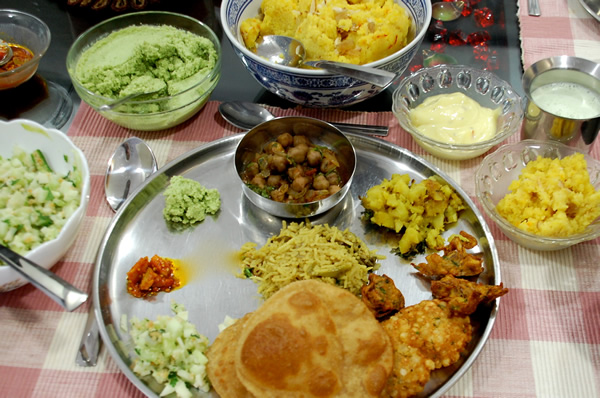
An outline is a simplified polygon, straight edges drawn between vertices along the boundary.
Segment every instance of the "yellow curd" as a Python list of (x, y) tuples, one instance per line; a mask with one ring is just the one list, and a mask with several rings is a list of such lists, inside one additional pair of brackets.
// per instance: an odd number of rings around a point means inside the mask
[(472, 99), (460, 92), (448, 94), (441, 94), (428, 98), (409, 113), (411, 123), (421, 134), (437, 141), (450, 144), (469, 144), (487, 141), (495, 135), (500, 108), (495, 110), (482, 106)]

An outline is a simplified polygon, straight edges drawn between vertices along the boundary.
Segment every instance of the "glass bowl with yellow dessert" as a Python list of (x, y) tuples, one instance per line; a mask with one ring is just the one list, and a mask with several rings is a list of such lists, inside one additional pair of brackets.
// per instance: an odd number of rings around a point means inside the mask
[(491, 72), (462, 65), (438, 65), (431, 67), (420, 69), (404, 79), (394, 91), (392, 111), (403, 128), (412, 135), (416, 142), (426, 151), (438, 157), (453, 160), (470, 159), (481, 155), (506, 139), (519, 130), (523, 118), (522, 99), (509, 84)]
[(399, 77), (404, 72), (418, 50), (431, 20), (432, 7), (430, 0), (358, 0), (350, 2), (345, 0), (317, 0), (310, 2), (295, 0), (224, 0), (221, 5), (220, 16), (224, 32), (231, 43), (234, 51), (250, 74), (261, 86), (280, 97), (303, 106), (318, 108), (328, 108), (349, 106), (373, 97), (387, 89), (347, 76), (327, 72), (322, 69), (301, 66), (295, 67), (282, 65), (257, 55), (254, 45), (265, 35), (281, 35), (295, 38), (301, 41), (306, 50), (306, 61), (326, 60), (367, 66), (395, 73)]
[[(72, 45), (67, 55), (67, 69), (75, 89), (82, 100), (108, 119), (121, 126), (137, 130), (150, 131), (166, 129), (181, 123), (193, 116), (204, 106), (219, 81), (221, 73), (221, 50), (219, 38), (207, 25), (186, 15), (160, 11), (148, 11), (131, 13), (111, 18), (92, 27), (80, 35)], [(103, 108), (107, 105), (112, 105), (107, 109)]]
[(600, 237), (600, 161), (571, 147), (552, 141), (524, 140), (516, 143), (504, 145), (494, 152), (484, 158), (475, 175), (475, 187), (477, 197), (485, 212), (510, 239), (529, 249), (546, 251), (563, 249), (581, 242), (592, 240)]

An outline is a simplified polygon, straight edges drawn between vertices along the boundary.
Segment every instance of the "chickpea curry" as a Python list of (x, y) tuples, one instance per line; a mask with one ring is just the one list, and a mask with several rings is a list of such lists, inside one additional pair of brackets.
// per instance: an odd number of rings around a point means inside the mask
[(245, 163), (240, 177), (248, 187), (259, 194), (275, 201), (285, 203), (308, 203), (324, 199), (340, 190), (345, 181), (341, 177), (344, 173), (333, 149), (313, 144), (305, 135), (295, 135), (285, 132), (280, 134), (273, 140), (266, 143), (260, 152), (255, 153), (253, 158)]

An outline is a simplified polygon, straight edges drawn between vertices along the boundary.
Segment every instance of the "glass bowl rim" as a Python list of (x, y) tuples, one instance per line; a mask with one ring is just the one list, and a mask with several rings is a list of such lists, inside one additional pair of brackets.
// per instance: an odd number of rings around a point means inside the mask
[[(511, 234), (528, 240), (548, 245), (553, 244), (557, 244), (565, 247), (600, 237), (600, 225), (595, 229), (590, 229), (589, 225), (582, 233), (566, 237), (546, 236), (536, 235), (518, 228), (511, 224), (503, 217), (498, 214), (493, 204), (486, 194), (486, 190), (482, 189), (482, 185), (483, 173), (491, 161), (496, 159), (508, 152), (516, 149), (537, 148), (541, 149), (547, 147), (570, 152), (569, 155), (577, 153), (582, 153), (589, 165), (590, 160), (594, 167), (600, 170), (600, 161), (572, 147), (556, 142), (528, 139), (514, 143), (504, 144), (495, 151), (487, 155), (482, 161), (475, 172), (474, 176), (475, 180), (475, 192), (477, 198), (487, 215), (494, 220), (500, 229), (507, 231)], [(561, 155), (561, 158), (568, 155)]]
[[(416, 139), (423, 142), (428, 145), (446, 150), (471, 151), (480, 150), (491, 147), (503, 141), (517, 132), (520, 128), (524, 116), (523, 101), (522, 96), (515, 91), (511, 84), (501, 78), (493, 72), (466, 65), (453, 65), (442, 64), (434, 66), (422, 68), (405, 77), (394, 91), (392, 95), (392, 111), (403, 128)], [(407, 84), (414, 79), (423, 76), (425, 73), (438, 75), (442, 70), (450, 70), (454, 76), (459, 71), (468, 71), (498, 82), (497, 86), (503, 86), (509, 94), (514, 97), (515, 101), (512, 106), (515, 114), (511, 122), (515, 124), (514, 128), (506, 130), (485, 141), (467, 144), (446, 143), (433, 139), (422, 134), (411, 125), (407, 121), (404, 117), (400, 117), (399, 105), (402, 100), (401, 95)], [(453, 85), (451, 93), (467, 91), (460, 88)], [(471, 84), (471, 88), (475, 84)]]

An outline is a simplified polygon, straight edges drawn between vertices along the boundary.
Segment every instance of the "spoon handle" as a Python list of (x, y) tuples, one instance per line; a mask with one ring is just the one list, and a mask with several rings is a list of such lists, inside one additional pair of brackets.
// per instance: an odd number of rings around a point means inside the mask
[(95, 314), (94, 306), (92, 305), (89, 311), (88, 316), (76, 358), (76, 364), (83, 367), (95, 366), (97, 363), (98, 355), (100, 348), (101, 341), (99, 337), (99, 326), (96, 319)]
[(363, 66), (358, 66), (351, 64), (335, 62), (335, 61), (320, 60), (318, 61), (312, 61), (304, 62), (304, 64), (323, 69), (328, 72), (338, 73), (355, 78), (355, 79), (370, 83), (379, 87), (384, 88), (391, 84), (397, 76), (396, 74), (385, 70)]
[(87, 300), (87, 295), (76, 288), (50, 271), (42, 267), (4, 246), (0, 244), (0, 259), (17, 271), (30, 282), (68, 311), (72, 311), (78, 307)]
[(389, 132), (389, 128), (387, 126), (367, 125), (358, 124), (336, 123), (330, 123), (334, 126), (340, 129), (342, 132), (350, 134), (366, 135), (379, 136), (383, 137), (387, 136)]

